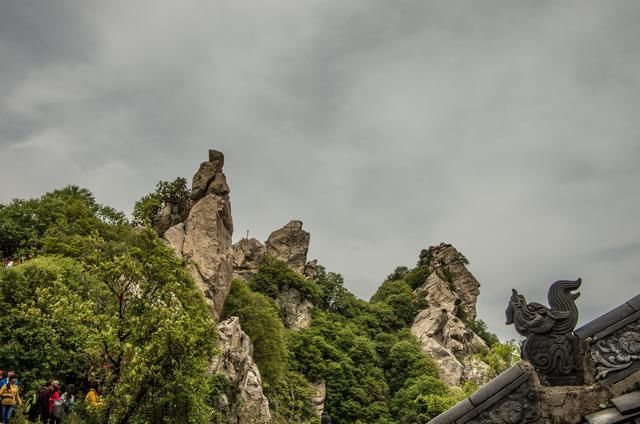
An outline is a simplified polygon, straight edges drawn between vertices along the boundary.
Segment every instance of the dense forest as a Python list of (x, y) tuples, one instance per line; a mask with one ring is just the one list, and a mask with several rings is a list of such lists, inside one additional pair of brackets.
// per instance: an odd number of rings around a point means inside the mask
[[(15, 200), (0, 207), (0, 249), (3, 257), (29, 259), (0, 270), (0, 358), (0, 368), (18, 371), (24, 399), (53, 378), (78, 387), (78, 404), (62, 421), (72, 423), (227, 423), (219, 407), (221, 399), (232, 400), (238, 390), (221, 375), (210, 372), (209, 365), (216, 353), (216, 326), (202, 294), (187, 271), (188, 261), (177, 257), (150, 226), (150, 220), (167, 196), (181, 198), (186, 185), (182, 180), (158, 184), (158, 190), (137, 202), (132, 220), (112, 208), (99, 204), (88, 190), (70, 186), (30, 200)], [(369, 302), (357, 298), (346, 289), (341, 275), (319, 267), (314, 278), (303, 277), (281, 261), (266, 256), (254, 274), (246, 280), (234, 279), (224, 307), (223, 318), (237, 316), (254, 346), (253, 357), (262, 375), (262, 385), (276, 423), (320, 422), (310, 404), (313, 382), (326, 382), (325, 407), (334, 423), (425, 423), (473, 391), (476, 386), (449, 387), (438, 378), (438, 368), (408, 328), (420, 306), (411, 295), (427, 276), (425, 266), (398, 267), (387, 277)], [(298, 332), (286, 327), (275, 301), (280, 287), (295, 287), (314, 307), (310, 326)], [(518, 357), (512, 343), (500, 343), (478, 319), (469, 323), (490, 347), (476, 351), (497, 375)], [(83, 393), (96, 381), (104, 389), (100, 407), (85, 406)]]

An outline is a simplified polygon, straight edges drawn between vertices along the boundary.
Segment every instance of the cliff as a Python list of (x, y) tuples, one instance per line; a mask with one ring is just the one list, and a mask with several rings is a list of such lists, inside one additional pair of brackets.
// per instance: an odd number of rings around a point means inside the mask
[(411, 326), (411, 331), (420, 341), (424, 351), (433, 357), (440, 369), (440, 377), (447, 384), (453, 386), (461, 385), (465, 381), (484, 382), (487, 366), (482, 361), (469, 357), (479, 350), (488, 348), (486, 344), (470, 327), (469, 323), (476, 318), (476, 304), (480, 284), (466, 268), (466, 259), (452, 245), (443, 243), (424, 250), (420, 253), (419, 265), (428, 267), (429, 272), (425, 282), (413, 292), (414, 298), (418, 304), (426, 305), (416, 315)]
[[(292, 220), (281, 228), (274, 230), (269, 236), (264, 244), (254, 238), (250, 239), (242, 239), (237, 243), (233, 245), (233, 263), (234, 277), (247, 279), (256, 272), (260, 263), (266, 255), (283, 261), (293, 270), (305, 277), (312, 278), (316, 275), (317, 260), (307, 262), (307, 257), (310, 241), (310, 233), (304, 230), (302, 221)], [(308, 327), (311, 321), (311, 312), (314, 304), (302, 297), (300, 293), (295, 287), (283, 286), (275, 300), (280, 310), (281, 315), (286, 326), (295, 330), (300, 330)]]

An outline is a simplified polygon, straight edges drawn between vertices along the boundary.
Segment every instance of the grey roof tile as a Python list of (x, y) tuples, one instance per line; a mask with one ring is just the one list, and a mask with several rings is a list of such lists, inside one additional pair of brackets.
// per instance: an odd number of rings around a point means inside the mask
[(457, 404), (448, 410), (439, 415), (435, 418), (431, 420), (428, 424), (451, 424), (455, 422), (455, 421), (469, 412), (474, 408), (473, 404), (467, 398)]
[(611, 403), (623, 414), (627, 414), (638, 411), (640, 410), (640, 391), (636, 391), (611, 399)]
[(512, 382), (508, 384), (503, 388), (474, 408), (473, 410), (458, 420), (456, 423), (466, 423), (481, 413), (497, 404), (506, 397), (523, 384), (527, 382), (530, 376), (523, 374)]
[(636, 296), (628, 301), (627, 302), (629, 305), (633, 307), (636, 311), (640, 311), (640, 294)]
[(587, 423), (592, 424), (609, 424), (620, 423), (624, 421), (628, 418), (624, 416), (615, 408), (609, 408), (585, 416)]
[(603, 330), (591, 336), (593, 340), (591, 341), (593, 342), (605, 337), (626, 326), (640, 319), (640, 311), (634, 313), (629, 315), (625, 318), (621, 319), (614, 324)]
[(481, 404), (524, 374), (524, 372), (520, 366), (516, 364), (499, 375), (483, 386), (469, 397), (470, 400), (475, 407)]
[(625, 303), (593, 320), (575, 331), (574, 332), (580, 339), (584, 339), (593, 335), (615, 324), (619, 321), (636, 312), (636, 311), (629, 303)]

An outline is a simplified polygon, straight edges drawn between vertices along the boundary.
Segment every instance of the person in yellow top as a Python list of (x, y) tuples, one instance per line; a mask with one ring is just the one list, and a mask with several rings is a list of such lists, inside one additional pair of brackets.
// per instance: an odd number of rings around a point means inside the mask
[(16, 404), (22, 405), (22, 401), (19, 396), (19, 388), (17, 385), (17, 376), (13, 375), (7, 384), (3, 385), (0, 389), (0, 416), (2, 419), (3, 424), (9, 424), (10, 417), (11, 417), (15, 408)]
[(89, 391), (85, 397), (86, 401), (88, 402), (90, 406), (95, 407), (96, 407), (102, 404), (101, 398), (97, 384), (93, 384), (91, 389)]

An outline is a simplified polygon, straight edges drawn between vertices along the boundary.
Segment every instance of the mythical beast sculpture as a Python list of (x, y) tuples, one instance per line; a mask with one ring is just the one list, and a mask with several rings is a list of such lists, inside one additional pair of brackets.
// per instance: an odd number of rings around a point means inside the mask
[(563, 280), (557, 281), (551, 285), (548, 294), (549, 307), (533, 302), (528, 304), (524, 297), (514, 289), (506, 311), (507, 325), (513, 324), (518, 332), (526, 338), (521, 347), (522, 357), (533, 365), (537, 370), (542, 382), (549, 385), (568, 385), (581, 384), (582, 377), (579, 359), (577, 338), (572, 332), (578, 321), (578, 312), (575, 301), (579, 296), (579, 292), (572, 293), (581, 286), (581, 278), (574, 281)]

